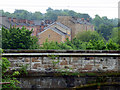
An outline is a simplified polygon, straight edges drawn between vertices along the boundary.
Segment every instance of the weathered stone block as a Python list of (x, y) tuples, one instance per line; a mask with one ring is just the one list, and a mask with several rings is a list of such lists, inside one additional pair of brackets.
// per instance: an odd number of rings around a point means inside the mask
[(49, 57), (44, 57), (42, 63), (43, 64), (52, 64), (52, 59), (48, 58)]
[(60, 63), (60, 65), (68, 65), (68, 64), (67, 60), (62, 60)]
[(38, 60), (38, 57), (34, 57), (33, 59), (32, 57), (32, 62), (40, 62), (40, 60)]
[(24, 61), (26, 62), (30, 62), (30, 58), (25, 58)]
[(83, 70), (92, 70), (93, 65), (87, 65), (83, 68), (81, 69)]
[(51, 65), (47, 64), (49, 65), (43, 65), (43, 68), (53, 68), (53, 65), (49, 64)]
[(32, 67), (33, 69), (37, 69), (37, 67), (41, 67), (41, 64), (39, 63), (35, 63)]

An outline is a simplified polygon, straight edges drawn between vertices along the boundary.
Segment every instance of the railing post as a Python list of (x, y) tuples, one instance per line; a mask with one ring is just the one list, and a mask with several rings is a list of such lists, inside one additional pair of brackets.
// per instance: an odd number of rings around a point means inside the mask
[(94, 68), (95, 66), (95, 56), (94, 58)]
[(32, 68), (32, 58), (30, 56), (30, 71)]

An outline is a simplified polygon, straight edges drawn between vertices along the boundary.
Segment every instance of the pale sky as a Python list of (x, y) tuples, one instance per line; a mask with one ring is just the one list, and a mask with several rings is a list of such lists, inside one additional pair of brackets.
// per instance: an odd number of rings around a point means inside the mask
[(45, 13), (47, 8), (50, 7), (53, 9), (66, 9), (73, 10), (79, 13), (85, 13), (89, 14), (93, 19), (96, 14), (97, 14), (102, 17), (102, 16), (106, 16), (111, 19), (112, 18), (118, 18), (118, 3), (120, 0), (2, 0), (0, 3), (0, 11), (2, 8), (5, 12), (6, 11), (13, 13), (15, 9), (22, 9), (33, 12), (38, 11), (43, 12), (41, 13)]

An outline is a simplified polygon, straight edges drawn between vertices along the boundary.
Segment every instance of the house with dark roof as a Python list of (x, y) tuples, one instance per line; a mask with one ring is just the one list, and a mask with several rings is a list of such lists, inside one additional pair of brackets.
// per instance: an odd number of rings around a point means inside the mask
[(63, 42), (65, 42), (67, 38), (70, 40), (71, 40), (75, 37), (77, 33), (84, 31), (88, 31), (89, 30), (94, 31), (94, 26), (89, 22), (89, 18), (86, 20), (83, 19), (85, 18), (77, 18), (70, 16), (58, 16), (58, 20), (57, 18), (56, 22), (52, 22), (51, 20), (34, 20), (18, 19), (9, 17), (9, 18), (3, 16), (1, 17), (0, 18), (0, 26), (4, 26), (6, 28), (10, 28), (10, 24), (13, 27), (19, 28), (26, 27), (26, 29), (30, 30), (34, 30), (33, 31), (32, 35), (38, 37), (39, 43), (41, 46), (46, 40), (47, 38), (49, 42), (50, 41), (57, 41), (58, 43)]
[(27, 29), (31, 31), (32, 29), (33, 31), (32, 35), (35, 36), (37, 36), (37, 32), (38, 33), (44, 30), (44, 28), (48, 26), (48, 25), (52, 23), (52, 21), (50, 20), (41, 20), (43, 21), (39, 20), (33, 20), (19, 19), (9, 17), (1, 16), (0, 17), (0, 25), (3, 26), (4, 26), (4, 27), (9, 29), (10, 27), (11, 25), (11, 27), (22, 28), (23, 26)]
[(71, 28), (71, 38), (73, 39), (76, 35), (77, 34), (80, 32), (85, 31), (89, 31), (87, 30), (94, 31), (94, 26), (89, 22), (89, 18), (88, 17), (86, 21), (84, 18), (77, 18), (70, 16), (58, 16), (57, 22), (59, 22), (70, 28)]

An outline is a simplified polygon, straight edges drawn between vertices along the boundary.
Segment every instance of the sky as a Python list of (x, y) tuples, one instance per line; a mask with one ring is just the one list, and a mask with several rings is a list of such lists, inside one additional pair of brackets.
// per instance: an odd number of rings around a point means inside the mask
[(45, 13), (47, 8), (50, 7), (53, 9), (63, 9), (61, 10), (66, 9), (73, 10), (79, 13), (85, 13), (89, 14), (92, 18), (94, 18), (96, 14), (97, 14), (102, 17), (102, 16), (106, 16), (110, 19), (114, 18), (118, 18), (118, 3), (120, 0), (2, 0), (2, 2), (0, 2), (0, 11), (2, 8), (5, 12), (6, 11), (13, 13), (15, 9), (22, 9), (32, 12), (39, 11), (43, 13)]

